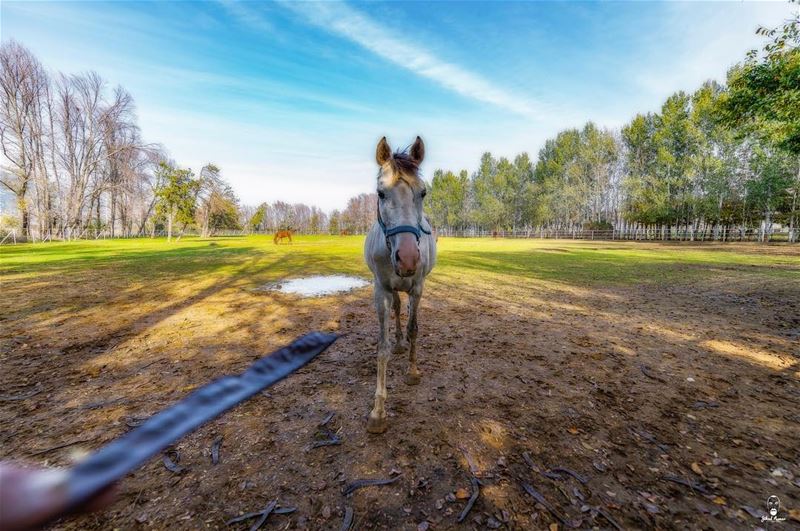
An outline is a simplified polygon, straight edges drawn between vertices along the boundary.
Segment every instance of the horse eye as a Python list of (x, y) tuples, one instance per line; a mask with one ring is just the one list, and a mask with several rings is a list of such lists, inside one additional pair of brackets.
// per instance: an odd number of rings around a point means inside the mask
[(426, 197), (427, 193), (427, 190), (425, 189), (424, 188), (421, 192), (421, 196), (422, 198)]
[(385, 199), (385, 195), (383, 191), (378, 191), (378, 196), (381, 200)]

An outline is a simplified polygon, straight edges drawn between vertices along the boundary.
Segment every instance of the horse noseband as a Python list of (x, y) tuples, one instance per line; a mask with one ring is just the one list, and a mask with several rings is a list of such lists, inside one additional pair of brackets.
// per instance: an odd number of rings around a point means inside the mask
[(429, 235), (432, 233), (423, 228), (421, 224), (417, 226), (406, 225), (402, 225), (390, 228), (387, 228), (380, 215), (380, 208), (378, 205), (377, 216), (377, 220), (385, 236), (387, 247), (390, 247), (389, 240), (390, 237), (400, 233), (410, 233), (414, 234), (418, 244), (422, 233)]

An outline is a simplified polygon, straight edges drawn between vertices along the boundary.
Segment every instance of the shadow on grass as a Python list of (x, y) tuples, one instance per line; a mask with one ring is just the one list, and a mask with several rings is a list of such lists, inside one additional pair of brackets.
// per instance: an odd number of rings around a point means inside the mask
[(487, 250), (449, 251), (440, 255), (438, 261), (439, 267), (520, 276), (564, 283), (644, 283), (700, 277), (726, 270), (790, 278), (800, 279), (800, 264), (794, 265), (776, 263), (764, 265), (749, 263), (728, 263), (692, 258), (685, 260), (669, 255), (620, 253), (601, 249), (558, 249), (556, 253), (551, 249), (507, 251)]
[[(367, 278), (366, 266), (349, 255), (319, 256), (309, 252), (265, 252), (254, 246), (229, 248), (204, 246), (175, 249), (129, 251), (109, 256), (88, 255), (84, 257), (63, 259), (56, 262), (38, 263), (10, 268), (19, 273), (32, 273), (8, 283), (5, 290), (6, 297), (1, 305), (8, 324), (26, 322), (26, 328), (33, 329), (61, 319), (69, 319), (71, 315), (99, 310), (113, 314), (118, 304), (125, 304), (133, 298), (144, 296), (153, 300), (172, 297), (173, 288), (187, 286), (186, 282), (197, 283), (199, 291), (183, 300), (156, 311), (148, 317), (148, 322), (158, 322), (227, 288), (253, 289), (267, 282), (312, 274), (348, 273)], [(119, 335), (124, 330), (139, 325), (121, 319), (121, 326), (108, 336)]]
[[(209, 246), (187, 246), (178, 248), (157, 249), (149, 248), (142, 249), (116, 248), (62, 250), (37, 250), (28, 261), (6, 263), (0, 269), (4, 275), (45, 273), (58, 271), (73, 272), (113, 265), (132, 272), (156, 272), (161, 271), (191, 273), (201, 273), (218, 267), (223, 264), (243, 259), (259, 250), (252, 246), (235, 247)], [(39, 255), (46, 258), (40, 261), (35, 260)]]

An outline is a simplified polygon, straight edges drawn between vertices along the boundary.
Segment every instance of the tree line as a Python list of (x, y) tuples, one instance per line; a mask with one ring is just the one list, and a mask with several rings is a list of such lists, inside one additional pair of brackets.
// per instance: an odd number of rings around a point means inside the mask
[(433, 173), (428, 205), (432, 223), (444, 231), (475, 230), (597, 229), (644, 230), (667, 238), (677, 233), (686, 238), (717, 238), (732, 232), (757, 232), (767, 241), (776, 223), (788, 227), (791, 240), (797, 241), (800, 216), (800, 42), (797, 17), (779, 28), (758, 30), (771, 40), (761, 52), (752, 51), (745, 61), (730, 68), (725, 86), (709, 80), (693, 93), (676, 92), (665, 100), (659, 112), (638, 114), (620, 130), (610, 130), (589, 122), (580, 128), (564, 130), (545, 142), (535, 162), (524, 152), (512, 160), (485, 152), (475, 172), (438, 170)]
[(280, 229), (290, 229), (298, 232), (316, 234), (324, 233), (335, 234), (363, 234), (370, 228), (377, 218), (377, 195), (373, 193), (363, 193), (349, 199), (345, 208), (341, 210), (335, 209), (329, 215), (316, 206), (309, 206), (302, 203), (291, 204), (280, 201), (271, 204), (263, 203), (257, 207), (243, 207), (242, 214), (243, 223), (248, 231), (261, 232), (270, 232)]

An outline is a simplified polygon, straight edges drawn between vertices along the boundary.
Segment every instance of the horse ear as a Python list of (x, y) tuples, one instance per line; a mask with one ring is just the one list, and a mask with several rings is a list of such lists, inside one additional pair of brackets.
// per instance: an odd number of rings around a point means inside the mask
[(421, 138), (418, 135), (413, 145), (410, 150), (410, 156), (415, 163), (417, 164), (421, 163), (424, 158), (425, 153), (425, 149), (424, 144)]
[(376, 160), (378, 165), (381, 166), (387, 162), (388, 162), (391, 157), (391, 149), (387, 141), (385, 136), (382, 137), (377, 146), (376, 153)]

